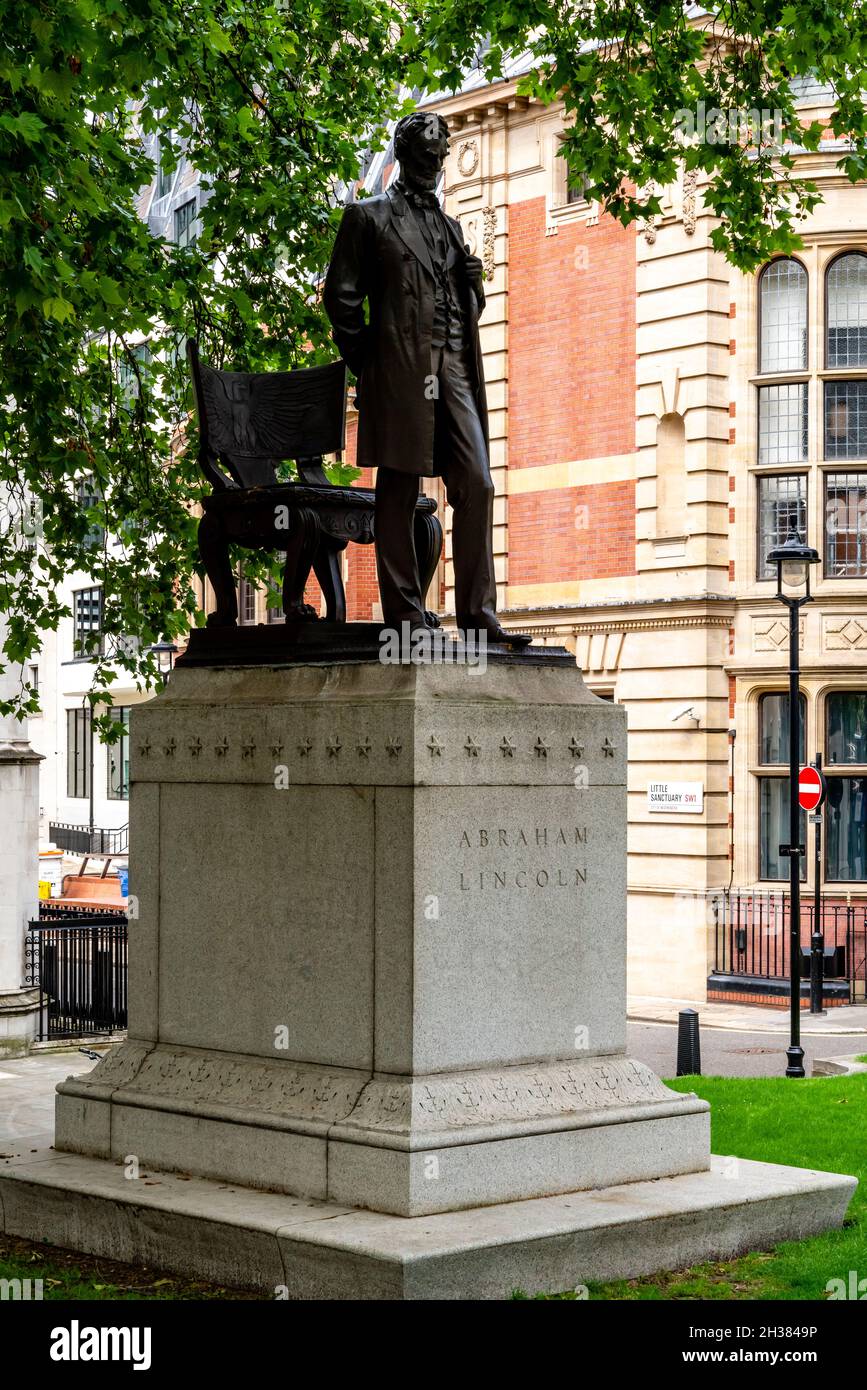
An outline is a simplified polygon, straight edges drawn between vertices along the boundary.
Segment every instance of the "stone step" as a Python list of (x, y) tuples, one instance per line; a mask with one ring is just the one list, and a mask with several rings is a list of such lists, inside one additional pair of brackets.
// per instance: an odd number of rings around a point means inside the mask
[(4, 1232), (130, 1263), (140, 1263), (231, 1286), (256, 1288), (271, 1297), (297, 1299), (467, 1300), (508, 1298), (512, 1292), (564, 1291), (597, 1280), (632, 1277), (736, 1255), (840, 1227), (857, 1181), (854, 1177), (724, 1157), (713, 1157), (711, 1171), (422, 1217), (400, 1217), (149, 1170), (132, 1179), (123, 1164), (43, 1150), (25, 1159), (0, 1162), (0, 1211)]

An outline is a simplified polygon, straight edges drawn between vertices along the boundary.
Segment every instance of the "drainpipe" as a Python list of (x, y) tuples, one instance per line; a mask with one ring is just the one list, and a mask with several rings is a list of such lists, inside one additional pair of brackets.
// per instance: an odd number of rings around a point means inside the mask
[(737, 733), (736, 728), (729, 728), (728, 733), (730, 756), (730, 797), (729, 820), (729, 839), (730, 879), (727, 891), (731, 892), (733, 882), (734, 866), (734, 817), (735, 795), (735, 765), (734, 756)]

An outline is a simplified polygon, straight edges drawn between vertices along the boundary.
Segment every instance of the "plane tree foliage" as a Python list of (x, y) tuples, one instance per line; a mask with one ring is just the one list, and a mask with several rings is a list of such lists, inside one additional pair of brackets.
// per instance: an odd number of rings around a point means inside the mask
[[(6, 660), (18, 665), (37, 654), (43, 633), (68, 615), (58, 590), (71, 576), (103, 587), (104, 655), (96, 657), (91, 700), (104, 702), (119, 671), (143, 685), (154, 679), (153, 642), (180, 637), (196, 618), (195, 504), (202, 496), (184, 355), (185, 341), (194, 335), (214, 364), (244, 369), (284, 369), (333, 356), (316, 288), (328, 259), (344, 191), (415, 92), (451, 92), (474, 66), (492, 83), (507, 78), (517, 55), (528, 55), (520, 90), (566, 106), (565, 156), (573, 179), (623, 224), (658, 213), (662, 189), (686, 170), (697, 170), (704, 204), (716, 217), (712, 242), (736, 266), (746, 271), (798, 244), (798, 224), (821, 195), (799, 172), (799, 154), (834, 140), (841, 170), (854, 182), (864, 178), (867, 138), (862, 90), (867, 40), (865, 10), (851, 0), (721, 4), (712, 11), (649, 0), (203, 0), (0, 0), (0, 596)], [(194, 243), (180, 247), (146, 218), (157, 153), (165, 176), (181, 161), (200, 171), (202, 191)], [(805, 121), (797, 103), (799, 77), (828, 87), (833, 110), (828, 129)], [(35, 710), (37, 697), (24, 679), (13, 707)]]

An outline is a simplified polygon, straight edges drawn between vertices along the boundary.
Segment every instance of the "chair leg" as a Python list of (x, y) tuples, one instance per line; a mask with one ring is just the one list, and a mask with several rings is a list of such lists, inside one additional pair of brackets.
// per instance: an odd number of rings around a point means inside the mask
[(425, 598), (435, 575), (442, 551), (443, 541), (442, 527), (437, 516), (429, 512), (422, 512), (417, 510), (414, 519), (414, 538), (420, 582), (422, 602), (424, 604)]
[(329, 622), (346, 622), (346, 600), (339, 560), (339, 556), (346, 544), (340, 544), (335, 548), (334, 544), (322, 538), (317, 548), (313, 561), (313, 568), (326, 601), (326, 615)]
[(207, 616), (206, 623), (208, 627), (237, 625), (238, 611), (235, 578), (231, 567), (228, 544), (219, 521), (216, 516), (206, 511), (200, 521), (197, 534), (199, 551), (207, 577), (213, 588), (216, 601), (216, 609)]
[(286, 561), (284, 566), (283, 607), (287, 621), (302, 619), (314, 620), (319, 617), (314, 607), (304, 602), (304, 591), (319, 541), (319, 524), (315, 512), (309, 508), (298, 508), (292, 515), (293, 526), (286, 542)]

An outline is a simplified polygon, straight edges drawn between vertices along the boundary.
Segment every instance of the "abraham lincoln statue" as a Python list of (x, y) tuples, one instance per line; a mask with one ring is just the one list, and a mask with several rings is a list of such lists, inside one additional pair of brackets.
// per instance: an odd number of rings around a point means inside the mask
[(486, 634), (486, 640), (524, 648), (531, 638), (504, 630), (497, 617), (492, 535), (494, 489), (489, 464), (486, 404), (478, 319), (485, 303), (482, 262), (465, 247), (459, 223), (441, 211), (434, 189), (449, 149), (447, 122), (437, 114), (418, 111), (398, 121), (394, 142), (401, 178), (383, 193), (345, 207), (324, 287), (324, 302), (338, 350), (358, 380), (358, 465), (376, 469), (375, 535), (378, 578), (385, 625), (423, 628), (439, 621), (424, 610), (412, 526), (421, 476), (443, 476), (453, 514), (452, 536), (457, 625), (467, 634)]

